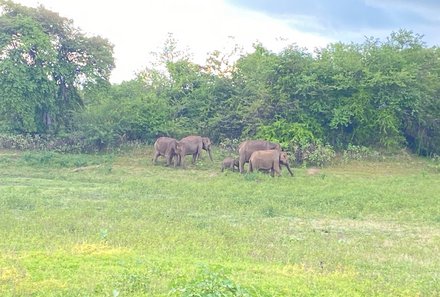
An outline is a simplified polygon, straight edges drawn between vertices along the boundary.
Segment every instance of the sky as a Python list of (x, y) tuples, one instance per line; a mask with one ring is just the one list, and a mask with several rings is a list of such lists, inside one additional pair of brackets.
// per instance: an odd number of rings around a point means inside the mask
[(218, 50), (225, 53), (231, 51), (235, 44), (242, 46), (245, 52), (251, 51), (253, 43), (260, 42), (270, 51), (278, 52), (288, 45), (295, 44), (311, 51), (337, 41), (362, 43), (368, 37), (385, 38), (393, 32), (403, 28), (425, 36), (424, 41), (430, 46), (440, 44), (440, 0), (434, 0), (282, 0), (114, 0), (101, 1), (85, 0), (12, 0), (15, 2), (34, 7), (40, 5), (74, 21), (74, 25), (90, 36), (99, 35), (107, 39), (113, 44), (116, 67), (112, 72), (111, 81), (117, 83), (134, 78), (135, 74), (154, 62), (153, 52), (160, 52), (170, 32), (176, 40), (180, 49), (189, 51), (196, 63), (203, 64), (211, 51)]

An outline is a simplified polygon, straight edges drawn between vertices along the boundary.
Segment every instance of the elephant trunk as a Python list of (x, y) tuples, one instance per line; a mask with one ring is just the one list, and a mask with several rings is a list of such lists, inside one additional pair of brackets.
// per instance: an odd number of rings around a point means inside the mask
[(210, 159), (213, 163), (213, 159), (211, 153), (211, 149), (208, 149), (207, 151)]
[(291, 176), (293, 176), (293, 173), (290, 168), (289, 164), (285, 164), (285, 165)]

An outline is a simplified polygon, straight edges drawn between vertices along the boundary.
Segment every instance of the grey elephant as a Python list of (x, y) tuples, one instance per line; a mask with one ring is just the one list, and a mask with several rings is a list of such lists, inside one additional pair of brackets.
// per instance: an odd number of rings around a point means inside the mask
[(249, 160), (249, 165), (248, 172), (258, 171), (259, 170), (263, 170), (270, 171), (273, 177), (275, 172), (279, 176), (281, 176), (281, 165), (285, 165), (292, 177), (293, 175), (289, 163), (288, 156), (286, 152), (281, 151), (274, 149), (276, 150), (265, 150), (257, 151), (253, 152)]
[(221, 171), (223, 172), (225, 168), (228, 168), (234, 172), (236, 167), (238, 170), (239, 166), (239, 160), (238, 158), (228, 157), (222, 161)]
[(178, 163), (177, 146), (177, 140), (173, 138), (167, 137), (159, 137), (154, 144), (154, 150), (153, 163), (156, 163), (159, 156), (161, 156), (165, 157), (166, 161), (166, 166), (170, 166), (174, 157), (174, 165), (175, 167)]
[(204, 149), (208, 154), (211, 161), (213, 161), (211, 153), (212, 145), (212, 144), (211, 140), (207, 137), (202, 137), (202, 145), (203, 143), (202, 149)]
[(184, 157), (187, 155), (193, 155), (192, 161), (193, 165), (197, 159), (199, 159), (202, 149), (206, 150), (212, 162), (211, 148), (212, 146), (210, 139), (207, 137), (203, 137), (195, 135), (191, 135), (183, 138), (177, 143), (177, 148), (178, 160), (179, 158), (178, 164), (184, 166)]
[(238, 150), (239, 152), (239, 169), (240, 173), (244, 173), (244, 164), (248, 162), (253, 152), (263, 150), (270, 150), (274, 149), (280, 151), (281, 151), (281, 147), (280, 144), (267, 141), (263, 140), (248, 140), (241, 143)]

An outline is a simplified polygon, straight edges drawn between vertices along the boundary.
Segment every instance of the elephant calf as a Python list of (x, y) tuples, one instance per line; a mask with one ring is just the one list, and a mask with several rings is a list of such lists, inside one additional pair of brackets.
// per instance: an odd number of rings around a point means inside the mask
[(228, 157), (223, 160), (221, 170), (223, 172), (225, 168), (229, 168), (230, 169), (234, 172), (235, 168), (239, 169), (239, 159), (237, 158)]
[(269, 170), (273, 177), (275, 172), (279, 176), (281, 176), (281, 165), (285, 165), (292, 177), (293, 174), (290, 168), (289, 163), (288, 157), (287, 153), (276, 149), (274, 150), (262, 150), (253, 152), (249, 160), (249, 167), (248, 172), (253, 172), (254, 170), (258, 171), (259, 170)]

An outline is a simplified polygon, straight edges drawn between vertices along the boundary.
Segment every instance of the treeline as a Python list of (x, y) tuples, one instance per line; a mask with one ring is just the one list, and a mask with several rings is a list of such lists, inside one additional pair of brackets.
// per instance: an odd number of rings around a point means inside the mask
[(421, 155), (440, 154), (440, 53), (438, 47), (428, 47), (423, 41), (422, 36), (406, 30), (392, 33), (385, 41), (369, 37), (361, 44), (333, 43), (312, 53), (293, 44), (276, 54), (256, 42), (253, 53), (241, 54), (238, 47), (226, 53), (216, 51), (209, 54), (205, 65), (196, 65), (190, 58), (190, 54), (178, 50), (177, 43), (170, 35), (155, 64), (138, 73), (135, 79), (118, 84), (109, 84), (108, 79), (114, 66), (111, 43), (100, 37), (87, 37), (74, 27), (71, 21), (41, 7), (35, 9), (0, 0), (3, 11), (0, 17), (0, 133), (48, 135), (86, 143), (84, 147), (101, 149), (132, 140), (139, 140), (151, 143), (159, 136), (166, 135), (178, 138), (190, 134), (208, 135), (216, 143), (228, 139), (263, 138), (279, 142), (286, 147), (329, 144), (336, 149), (343, 149), (350, 145), (390, 149), (408, 148)]

